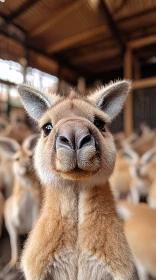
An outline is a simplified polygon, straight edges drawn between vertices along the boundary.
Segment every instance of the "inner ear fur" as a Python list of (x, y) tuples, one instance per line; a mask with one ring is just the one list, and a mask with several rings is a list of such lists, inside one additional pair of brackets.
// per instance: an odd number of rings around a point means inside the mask
[(123, 149), (123, 150), (122, 154), (125, 159), (130, 163), (132, 164), (136, 162), (137, 162), (137, 161), (139, 158), (139, 156), (134, 150), (130, 149)]
[(101, 88), (94, 93), (90, 96), (89, 95), (89, 99), (95, 103), (97, 107), (105, 112), (110, 118), (110, 120), (112, 120), (119, 114), (123, 107), (126, 100), (128, 94), (131, 88), (131, 82), (127, 80), (122, 80), (124, 81), (119, 81), (114, 83), (110, 83), (108, 86), (104, 87)]
[(148, 151), (142, 156), (141, 160), (143, 163), (147, 163), (151, 161), (155, 158), (156, 158), (156, 147), (154, 147)]
[(20, 149), (20, 147), (19, 143), (15, 140), (11, 138), (5, 137), (0, 137), (0, 149), (1, 147), (3, 154), (4, 152), (6, 156), (10, 158), (13, 158), (14, 154)]
[(24, 141), (22, 145), (24, 149), (31, 151), (33, 151), (37, 142), (39, 135), (38, 134), (35, 134), (28, 136)]
[(51, 103), (47, 96), (46, 95), (35, 89), (27, 85), (21, 85), (19, 86), (18, 87), (18, 91), (22, 99), (23, 104), (25, 109), (31, 118), (32, 118), (36, 121), (38, 121), (46, 110), (51, 107)]

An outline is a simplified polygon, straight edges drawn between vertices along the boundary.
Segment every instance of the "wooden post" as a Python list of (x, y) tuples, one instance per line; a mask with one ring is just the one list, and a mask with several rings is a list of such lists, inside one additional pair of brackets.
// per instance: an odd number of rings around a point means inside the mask
[[(129, 95), (124, 108), (124, 129), (126, 136), (129, 136), (133, 131), (133, 96), (132, 91)], [(132, 61), (133, 57), (132, 56), (132, 52), (130, 48), (127, 48), (124, 59), (124, 75), (126, 79), (130, 79), (131, 80), (133, 75), (132, 72), (133, 72), (132, 65)]]
[(81, 94), (85, 94), (86, 92), (86, 83), (85, 78), (81, 77), (79, 77), (77, 86), (78, 90)]
[(134, 62), (134, 79), (136, 80), (140, 79), (140, 64), (139, 60), (135, 57)]
[(19, 60), (21, 61), (19, 61), (23, 68), (23, 82), (26, 83), (26, 74), (28, 63), (27, 59), (24, 57)]

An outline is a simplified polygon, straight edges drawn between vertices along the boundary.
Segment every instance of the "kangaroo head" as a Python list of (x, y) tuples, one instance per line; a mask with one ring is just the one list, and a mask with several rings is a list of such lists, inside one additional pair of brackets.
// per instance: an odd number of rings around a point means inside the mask
[(156, 147), (154, 147), (152, 148), (142, 155), (141, 160), (140, 174), (143, 176), (147, 176), (148, 175), (150, 170), (151, 170), (153, 163), (155, 167), (156, 165)]
[(88, 97), (80, 97), (73, 90), (67, 98), (52, 94), (47, 96), (32, 88), (22, 84), (18, 89), (23, 101), (24, 106), (29, 115), (37, 122), (41, 130), (40, 138), (36, 147), (35, 158), (35, 165), (39, 176), (43, 184), (52, 184), (56, 180), (61, 178), (74, 181), (81, 180), (95, 179), (102, 182), (109, 177), (113, 170), (115, 159), (115, 147), (112, 136), (108, 129), (108, 124), (116, 117), (123, 107), (128, 92), (131, 84), (127, 81), (120, 81), (98, 90)]
[(32, 160), (33, 154), (33, 150), (35, 143), (37, 139), (37, 135), (31, 135), (25, 139), (22, 145), (21, 145), (15, 140), (11, 138), (4, 137), (0, 137), (0, 146), (5, 154), (13, 163), (13, 168), (14, 174), (18, 176), (22, 176), (26, 175), (32, 171), (33, 165), (33, 158)]
[(123, 148), (123, 155), (129, 163), (130, 167), (130, 173), (132, 176), (133, 177), (143, 177), (147, 176), (151, 167), (151, 163), (152, 165), (154, 160), (155, 162), (156, 157), (156, 147), (154, 147), (148, 151), (146, 152), (141, 156), (137, 155), (139, 154), (137, 153), (129, 147), (128, 146)]

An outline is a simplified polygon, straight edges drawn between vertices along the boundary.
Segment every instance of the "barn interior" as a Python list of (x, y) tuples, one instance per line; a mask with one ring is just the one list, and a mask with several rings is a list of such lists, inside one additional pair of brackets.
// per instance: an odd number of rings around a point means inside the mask
[[(146, 153), (151, 152), (150, 163), (156, 169), (156, 112), (155, 108), (156, 104), (156, 1), (152, 0), (115, 0), (62, 0), (58, 1), (42, 0), (0, 0), (0, 136), (10, 137), (17, 140), (21, 144), (30, 133), (36, 133), (35, 124), (25, 115), (17, 90), (17, 85), (25, 83), (38, 89), (52, 94), (56, 92), (66, 97), (73, 87), (81, 95), (87, 95), (97, 88), (110, 82), (125, 78), (132, 81), (132, 88), (122, 112), (111, 125), (110, 130), (114, 134), (118, 155), (114, 180), (114, 184), (119, 184), (118, 190), (114, 189), (115, 199), (128, 197), (129, 193), (133, 196), (130, 189), (134, 182), (134, 176), (128, 171), (132, 166), (137, 169), (139, 160), (143, 162), (142, 158)], [(10, 261), (10, 249), (9, 236), (6, 230), (2, 210), (2, 218), (3, 222), (0, 240), (0, 279), (12, 280), (23, 279), (17, 265), (4, 275), (3, 267)], [(137, 203), (144, 201), (152, 208), (156, 208), (156, 175), (150, 175), (148, 171), (145, 178), (138, 174), (135, 180), (142, 180), (143, 184), (149, 180), (146, 195), (140, 192)], [(5, 184), (1, 178), (5, 172), (3, 168), (5, 162), (0, 158), (0, 189), (5, 198), (9, 198), (5, 188)], [(136, 152), (138, 162), (128, 160), (121, 157), (124, 149), (124, 154)], [(127, 172), (128, 179), (124, 177), (128, 187), (121, 186), (117, 179)], [(155, 275), (148, 271), (148, 279), (156, 279), (156, 270)], [(155, 258), (156, 262), (156, 227), (154, 234)], [(148, 203), (150, 195), (152, 198), (153, 204)], [(139, 276), (139, 280), (146, 279)], [(122, 164), (117, 165), (123, 160)], [(154, 226), (156, 222), (152, 221)]]

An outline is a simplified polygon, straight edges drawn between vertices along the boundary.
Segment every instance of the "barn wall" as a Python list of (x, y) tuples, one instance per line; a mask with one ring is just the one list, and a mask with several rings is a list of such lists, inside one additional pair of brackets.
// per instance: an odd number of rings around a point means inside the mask
[[(134, 129), (135, 131), (139, 131), (139, 127), (141, 123), (145, 123), (148, 125), (152, 128), (156, 128), (156, 87), (153, 87), (149, 88), (141, 89), (133, 91), (133, 111)], [(116, 133), (120, 131), (123, 131), (123, 111), (112, 124), (110, 128), (113, 133)]]
[(123, 113), (124, 112), (120, 113), (120, 115), (115, 119), (110, 127), (110, 129), (112, 133), (116, 133), (124, 130), (123, 123)]
[(137, 131), (139, 127), (140, 123), (145, 123), (151, 127), (153, 128), (156, 127), (156, 87), (150, 87), (152, 88), (148, 88), (136, 90), (133, 93), (133, 105), (134, 123), (134, 129)]

